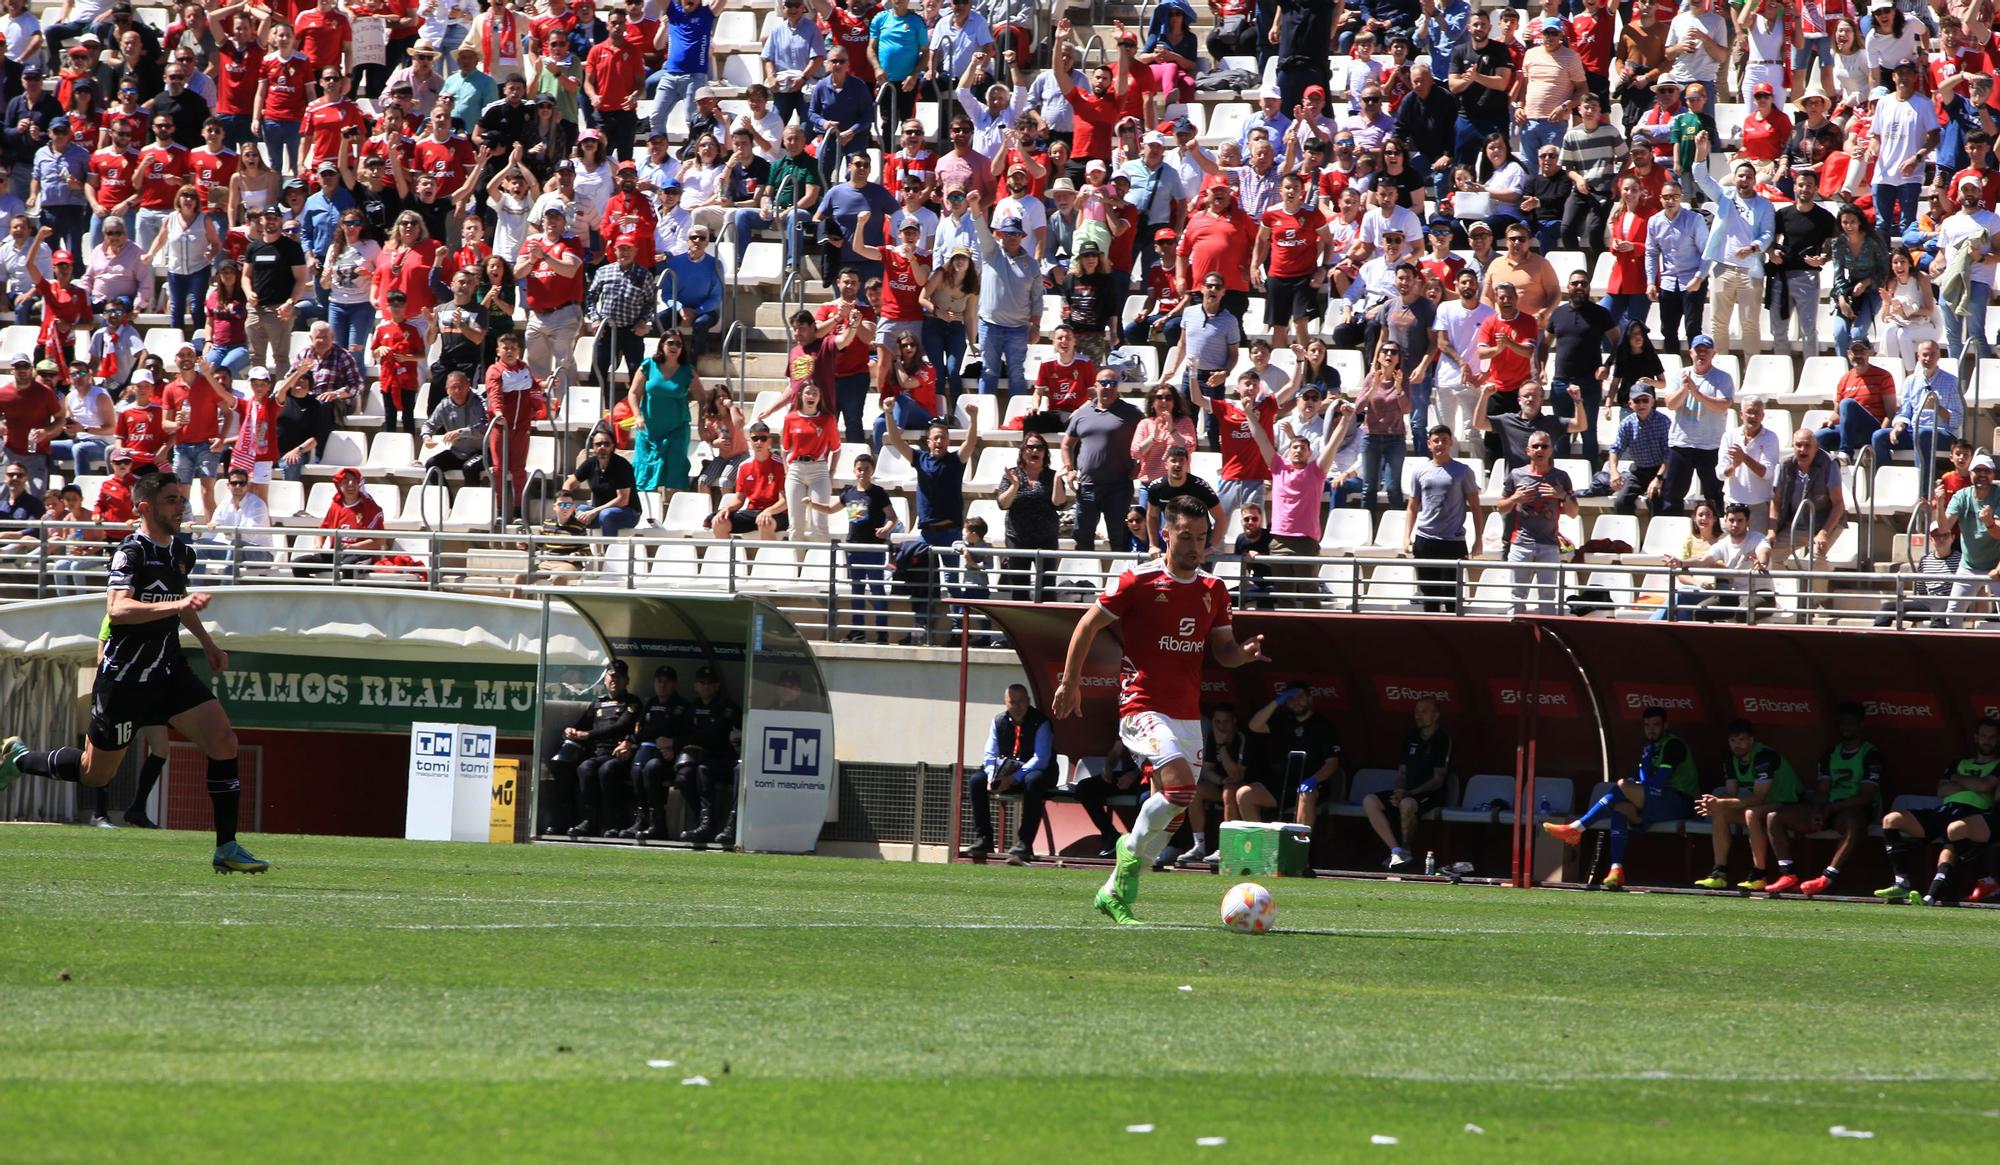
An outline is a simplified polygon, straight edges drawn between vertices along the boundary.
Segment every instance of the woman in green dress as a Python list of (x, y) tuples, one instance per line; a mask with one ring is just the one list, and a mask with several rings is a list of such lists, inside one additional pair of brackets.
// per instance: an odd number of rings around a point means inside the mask
[(630, 389), (629, 403), (635, 422), (632, 434), (634, 470), (639, 490), (682, 490), (689, 486), (690, 394), (702, 391), (691, 361), (685, 361), (685, 341), (679, 332), (668, 331), (659, 336), (654, 354), (642, 363)]

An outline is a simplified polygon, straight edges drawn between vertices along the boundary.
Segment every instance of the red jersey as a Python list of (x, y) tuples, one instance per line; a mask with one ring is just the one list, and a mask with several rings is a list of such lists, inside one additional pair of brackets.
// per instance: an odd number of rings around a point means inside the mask
[(926, 188), (936, 177), (936, 157), (928, 150), (920, 148), (915, 157), (907, 157), (901, 150), (891, 154), (884, 161), (882, 184), (893, 195), (900, 196), (900, 192), (906, 184)]
[(525, 363), (511, 367), (497, 360), (488, 366), (484, 380), (484, 402), (489, 416), (502, 426), (517, 432), (525, 431), (544, 409), (546, 403), (541, 383)]
[(1116, 214), (1127, 228), (1113, 237), (1110, 247), (1111, 268), (1115, 271), (1129, 271), (1132, 266), (1133, 257), (1138, 237), (1141, 233), (1139, 226), (1140, 209), (1122, 201), (1116, 201), (1109, 209), (1110, 213)]
[[(322, 530), (382, 531), (385, 526), (383, 510), (364, 489), (351, 507), (337, 494), (330, 503), (321, 525)], [(329, 535), (326, 543), (330, 547), (343, 544), (348, 540)], [(372, 557), (362, 561), (373, 562)]]
[(877, 82), (874, 66), (868, 54), (869, 28), (873, 14), (855, 17), (839, 6), (834, 6), (820, 23), (828, 41), (840, 43), (848, 49), (851, 73), (860, 79), (872, 90)]
[(293, 25), (300, 51), (316, 70), (331, 68), (340, 71), (342, 50), (352, 36), (351, 26), (346, 16), (337, 10), (325, 14), (316, 7), (301, 14)]
[(1120, 115), (1118, 103), (1113, 95), (1097, 96), (1077, 87), (1068, 95), (1067, 100), (1073, 111), (1073, 158), (1083, 160), (1097, 159), (1109, 161), (1110, 149), (1114, 139), (1113, 128)]
[(135, 405), (119, 412), (115, 425), (115, 432), (120, 446), (131, 451), (135, 464), (155, 464), (155, 455), (165, 441), (162, 405), (155, 401), (143, 406)]
[(483, 242), (468, 244), (441, 256), (436, 265), (437, 272), (448, 284), (460, 269), (480, 270), (484, 262), (492, 253), (491, 247)]
[(192, 180), (203, 195), (205, 208), (216, 213), (226, 213), (228, 184), (239, 168), (240, 160), (236, 151), (225, 147), (219, 151), (211, 151), (205, 147), (188, 152), (188, 159)]
[(584, 62), (584, 75), (597, 92), (596, 107), (604, 111), (622, 111), (636, 108), (644, 66), (642, 56), (627, 44), (606, 41), (591, 48)]
[(918, 298), (923, 285), (917, 280), (913, 263), (897, 250), (884, 248), (881, 252), (883, 268), (883, 300), (880, 306), (881, 319), (896, 321), (919, 322), (926, 317)]
[(312, 88), (315, 75), (312, 63), (297, 52), (290, 58), (282, 61), (266, 57), (259, 67), (265, 90), (261, 118), (267, 121), (296, 122), (302, 120)]
[(735, 491), (748, 511), (762, 511), (776, 504), (782, 498), (785, 475), (784, 465), (774, 456), (760, 461), (753, 457), (741, 463), (738, 470)]
[[(1502, 336), (1533, 349), (1539, 335), (1539, 326), (1532, 314), (1518, 311), (1511, 321), (1496, 314), (1480, 325), (1475, 335), (1475, 343), (1482, 347), (1493, 346)], [(1504, 348), (1499, 354), (1488, 360), (1485, 369), (1485, 379), (1500, 392), (1516, 392), (1529, 379), (1531, 372), (1529, 356)]]
[(173, 437), (177, 445), (204, 444), (222, 434), (227, 414), (223, 400), (206, 378), (197, 373), (192, 385), (177, 380), (169, 383), (161, 394), (160, 399), (163, 414), (181, 422)]
[[(101, 129), (111, 131), (121, 124), (129, 131), (131, 141), (143, 143), (150, 141), (150, 117), (144, 110), (113, 108), (104, 112)], [(96, 140), (97, 136), (94, 132), (88, 140)], [(79, 142), (87, 140), (79, 137)]]
[(632, 20), (628, 15), (624, 37), (627, 44), (643, 58), (650, 59), (656, 55), (653, 47), (659, 27), (659, 21), (655, 19)]
[(1032, 168), (1028, 172), (1028, 194), (1033, 197), (1042, 197), (1048, 177), (1047, 154), (1043, 152), (1025, 153), (1017, 149), (1005, 148), (992, 169), (995, 174), (1004, 177), (1017, 164), (1025, 166), (1031, 161), (1044, 169), (1044, 177), (1034, 178)]
[(375, 330), (369, 346), (375, 352), (382, 385), (393, 394), (399, 408), (405, 393), (416, 388), (418, 364), (388, 357), (400, 353), (422, 358), (426, 347), (422, 334), (410, 323), (385, 319)]
[(906, 390), (902, 385), (899, 376), (893, 374), (886, 377), (879, 395), (887, 412), (891, 401), (907, 393), (915, 403), (932, 416), (939, 415), (936, 387), (938, 374), (933, 366), (926, 364), (916, 373), (916, 385)]
[(214, 112), (219, 115), (249, 116), (252, 112), (257, 85), (262, 73), (265, 49), (253, 38), (249, 38), (240, 49), (228, 40), (217, 41), (215, 52), (218, 65), (217, 94)]
[(406, 295), (408, 312), (415, 314), (435, 305), (436, 299), (431, 284), (433, 266), (422, 249), (413, 247), (384, 250), (375, 260), (371, 297), (378, 311), (386, 317), (387, 311), (386, 297), (391, 291), (402, 290)]
[(1608, 8), (1601, 12), (1587, 11), (1570, 18), (1570, 44), (1577, 52), (1589, 76), (1609, 77), (1617, 16)]
[[(870, 345), (858, 341), (835, 351), (832, 361), (832, 375), (837, 378), (868, 372), (870, 360)], [(815, 313), (816, 320), (822, 323), (834, 317), (841, 309), (841, 301), (835, 300), (819, 306)], [(876, 320), (876, 312), (862, 305), (857, 319), (871, 321)], [(837, 339), (840, 334), (838, 330), (828, 334), (828, 339)]]
[(1119, 715), (1151, 712), (1177, 720), (1199, 720), (1202, 670), (1210, 632), (1233, 624), (1228, 588), (1214, 576), (1200, 571), (1191, 579), (1177, 579), (1161, 562), (1153, 561), (1129, 568), (1097, 601), (1099, 606), (1120, 621), (1121, 654), (1119, 684)]
[[(554, 243), (543, 242), (538, 248), (535, 261), (522, 283), (525, 289), (525, 299), (529, 311), (548, 311), (583, 302), (585, 287), (581, 264), (582, 256), (573, 239), (565, 238)], [(552, 260), (574, 259), (578, 262), (577, 273), (571, 276), (557, 275)]]
[(820, 413), (809, 417), (794, 410), (788, 412), (782, 427), (781, 440), (787, 462), (824, 462), (841, 448), (841, 433), (838, 421), (832, 413), (823, 409)]
[(53, 390), (38, 380), (33, 380), (24, 388), (16, 388), (11, 380), (0, 386), (0, 419), (6, 422), (8, 431), (6, 448), (17, 456), (29, 454), (30, 430), (49, 427), (62, 411), (61, 397)]
[(315, 100), (304, 111), (302, 128), (308, 143), (301, 169), (305, 163), (325, 159), (331, 160), (337, 157), (343, 131), (350, 127), (366, 128), (367, 123), (359, 106), (351, 100), (343, 98), (337, 101)]
[(1429, 278), (1435, 278), (1447, 288), (1453, 288), (1458, 274), (1467, 266), (1466, 260), (1448, 251), (1443, 257), (1428, 256), (1420, 260), (1418, 264), (1420, 270)]
[[(360, 146), (359, 154), (361, 158), (378, 157), (384, 160), (385, 167), (392, 169), (391, 157), (399, 157), (407, 168), (413, 168), (415, 155), (415, 139), (399, 133), (393, 141), (378, 134), (367, 139)], [(440, 186), (440, 195), (447, 198), (457, 187), (447, 188)]]
[(1246, 293), (1250, 290), (1248, 271), (1258, 225), (1239, 209), (1232, 209), (1224, 214), (1201, 211), (1189, 216), (1178, 246), (1179, 253), (1187, 259), (1192, 285), (1198, 286), (1210, 272), (1222, 274), (1227, 289)]
[[(132, 521), (136, 516), (136, 509), (131, 493), (135, 478), (112, 476), (100, 483), (96, 507), (96, 519), (101, 522), (112, 523), (123, 523)], [(89, 540), (115, 540), (117, 536), (110, 532), (87, 535)], [(139, 463), (135, 454), (135, 466)]]
[(89, 172), (98, 182), (98, 202), (109, 214), (114, 206), (132, 197), (135, 190), (134, 179), (140, 156), (137, 151), (120, 152), (108, 149), (99, 151), (92, 155), (89, 162)]
[(1069, 364), (1064, 366), (1058, 357), (1043, 361), (1037, 373), (1035, 385), (1047, 392), (1052, 410), (1066, 414), (1072, 413), (1090, 399), (1097, 371), (1091, 360), (1079, 355)]
[(412, 150), (415, 170), (419, 173), (428, 173), (436, 177), (439, 194), (448, 197), (460, 188), (476, 160), (476, 152), (465, 136), (454, 133), (446, 141), (440, 142), (428, 135), (417, 141)]
[(1320, 241), (1328, 221), (1318, 209), (1303, 204), (1297, 214), (1286, 211), (1281, 205), (1265, 212), (1261, 224), (1271, 232), (1267, 273), (1272, 277), (1294, 279), (1310, 277), (1319, 265), (1321, 252)]
[(656, 262), (655, 241), (658, 214), (652, 201), (645, 193), (635, 193), (629, 196), (620, 191), (607, 200), (605, 213), (599, 224), (599, 233), (607, 240), (615, 239), (620, 233), (628, 231), (635, 235), (635, 264), (651, 269)]
[(275, 461), (279, 454), (276, 422), (281, 409), (274, 397), (260, 405), (254, 398), (236, 399), (235, 410), (239, 423), (236, 451), (231, 460), (231, 467), (249, 468), (257, 463)]
[[(1268, 466), (1249, 429), (1250, 420), (1244, 410), (1234, 401), (1216, 401), (1214, 406), (1219, 425), (1218, 441), (1223, 460), (1221, 478), (1225, 481), (1260, 481), (1270, 477)], [(1269, 439), (1272, 435), (1278, 409), (1275, 399), (1267, 398), (1258, 404), (1256, 421)]]
[(139, 190), (138, 206), (143, 209), (166, 210), (172, 207), (175, 192), (187, 182), (191, 173), (188, 151), (178, 144), (161, 145), (156, 143), (142, 150), (138, 159), (137, 181)]

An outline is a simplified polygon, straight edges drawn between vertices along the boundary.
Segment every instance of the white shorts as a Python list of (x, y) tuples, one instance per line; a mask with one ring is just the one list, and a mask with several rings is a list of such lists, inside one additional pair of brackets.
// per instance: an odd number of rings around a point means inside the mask
[(1198, 779), (1204, 763), (1202, 723), (1198, 720), (1176, 719), (1152, 712), (1140, 712), (1121, 717), (1119, 724), (1120, 741), (1136, 759), (1150, 763), (1157, 775), (1175, 759), (1186, 760), (1192, 778)]

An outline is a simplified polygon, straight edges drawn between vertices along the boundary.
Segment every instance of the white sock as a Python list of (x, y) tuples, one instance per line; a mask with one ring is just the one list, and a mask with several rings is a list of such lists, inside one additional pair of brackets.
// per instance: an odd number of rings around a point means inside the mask
[(1155, 792), (1149, 796), (1139, 811), (1132, 836), (1133, 850), (1140, 858), (1143, 867), (1151, 864), (1165, 847), (1180, 817), (1185, 811), (1185, 806), (1175, 805), (1162, 794)]
[(1206, 852), (1206, 840), (1204, 832), (1194, 832), (1192, 836), (1190, 853), (1202, 854)]

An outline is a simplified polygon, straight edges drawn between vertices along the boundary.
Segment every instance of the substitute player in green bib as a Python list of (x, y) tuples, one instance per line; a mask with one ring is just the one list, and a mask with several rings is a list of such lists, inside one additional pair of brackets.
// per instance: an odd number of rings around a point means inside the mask
[[(1773, 895), (1795, 890), (1808, 897), (1828, 891), (1838, 877), (1839, 869), (1866, 835), (1870, 823), (1878, 819), (1883, 769), (1881, 752), (1863, 737), (1866, 713), (1860, 704), (1846, 701), (1838, 707), (1838, 739), (1820, 761), (1815, 791), (1795, 804), (1774, 810), (1760, 823), (1777, 857), (1778, 877), (1765, 888)], [(1793, 839), (1829, 828), (1840, 834), (1834, 854), (1821, 875), (1800, 882), (1792, 860)]]
[[(1976, 860), (1991, 846), (1996, 788), (2000, 788), (2000, 721), (1989, 717), (1976, 723), (1973, 739), (1975, 755), (1960, 761), (1941, 779), (1937, 790), (1942, 802), (1937, 808), (1891, 811), (1882, 820), (1885, 847), (1895, 876), (1893, 884), (1875, 892), (1875, 896), (1891, 903), (1950, 905), (1956, 901), (1955, 873), (1958, 869), (1977, 870)], [(1928, 893), (1915, 890), (1920, 848), (1926, 843), (1943, 842)]]
[(1750, 878), (1737, 884), (1738, 890), (1761, 891), (1768, 885), (1766, 866), (1768, 855), (1761, 832), (1752, 831), (1749, 821), (1753, 815), (1760, 820), (1777, 807), (1795, 804), (1802, 798), (1802, 787), (1794, 769), (1775, 749), (1757, 742), (1754, 727), (1748, 720), (1735, 719), (1726, 728), (1728, 752), (1725, 788), (1723, 795), (1704, 795), (1696, 800), (1696, 812), (1711, 818), (1714, 867), (1708, 876), (1694, 882), (1698, 888), (1717, 890), (1728, 888), (1727, 865), (1732, 844), (1731, 825), (1743, 824), (1752, 841), (1753, 867)]

